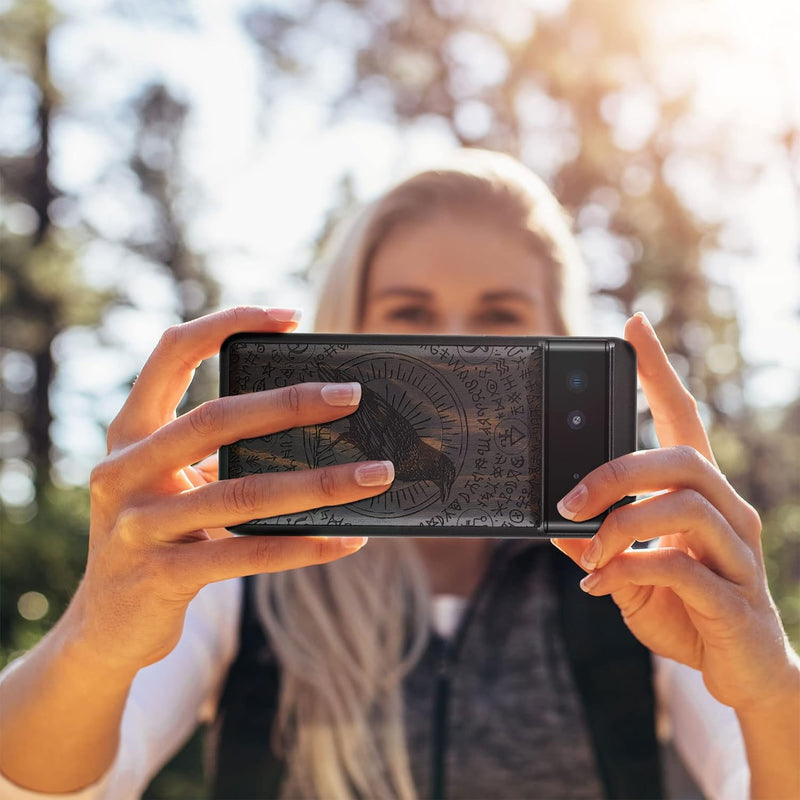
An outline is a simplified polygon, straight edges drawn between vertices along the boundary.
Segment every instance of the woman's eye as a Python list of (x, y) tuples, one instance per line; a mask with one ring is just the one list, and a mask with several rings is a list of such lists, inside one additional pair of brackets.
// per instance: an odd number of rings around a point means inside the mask
[(523, 321), (522, 317), (518, 313), (504, 309), (490, 309), (481, 315), (481, 321), (486, 324), (517, 324)]
[(400, 320), (410, 322), (429, 322), (432, 317), (431, 311), (421, 306), (405, 306), (396, 308), (387, 313), (387, 318), (394, 320)]

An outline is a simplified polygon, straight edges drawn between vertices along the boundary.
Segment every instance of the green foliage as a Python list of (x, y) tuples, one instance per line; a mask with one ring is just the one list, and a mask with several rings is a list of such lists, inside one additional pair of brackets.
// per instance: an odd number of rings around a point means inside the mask
[(800, 573), (800, 503), (795, 501), (781, 504), (771, 510), (763, 516), (763, 546), (771, 593), (779, 609), (786, 631), (795, 650), (800, 652), (800, 585), (797, 580)]
[[(88, 489), (59, 489), (49, 484), (41, 491), (32, 507), (21, 510), (0, 507), (0, 562), (2, 566), (2, 580), (0, 584), (0, 662), (3, 666), (12, 658), (33, 646), (58, 620), (69, 603), (84, 572), (88, 547), (89, 509)], [(19, 599), (27, 592), (38, 592), (47, 599), (47, 613), (39, 619), (25, 619), (18, 610)]]

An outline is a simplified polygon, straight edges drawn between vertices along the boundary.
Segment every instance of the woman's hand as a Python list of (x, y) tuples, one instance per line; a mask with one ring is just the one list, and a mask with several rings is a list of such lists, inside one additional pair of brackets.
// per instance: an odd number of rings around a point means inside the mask
[(141, 372), (127, 400), (108, 430), (108, 456), (94, 469), (91, 479), (91, 519), (87, 568), (71, 608), (75, 635), (85, 650), (112, 668), (135, 671), (168, 655), (180, 639), (187, 604), (206, 583), (256, 573), (277, 571), (330, 561), (355, 551), (366, 541), (362, 538), (235, 536), (224, 529), (250, 520), (368, 498), (387, 489), (394, 477), (391, 462), (363, 462), (302, 471), (255, 475), (217, 482), (213, 453), (224, 444), (293, 427), (332, 421), (355, 411), (360, 397), (359, 384), (336, 384), (338, 396), (322, 383), (305, 383), (290, 387), (212, 400), (176, 418), (175, 410), (201, 361), (216, 354), (225, 338), (240, 331), (288, 332), (295, 328), (292, 312), (246, 307), (215, 313), (167, 330)]
[[(624, 455), (594, 469), (558, 505), (563, 516), (577, 521), (593, 517), (628, 494), (659, 493), (611, 511), (591, 541), (572, 539), (553, 539), (553, 543), (591, 573), (580, 584), (591, 595), (611, 594), (631, 632), (652, 651), (700, 670), (708, 689), (717, 700), (740, 711), (771, 707), (778, 701), (797, 702), (797, 659), (788, 642), (768, 587), (761, 545), (761, 523), (757, 510), (737, 494), (717, 466), (693, 396), (683, 387), (646, 317), (637, 314), (626, 322), (625, 337), (636, 349), (640, 382), (648, 400), (661, 448)], [(627, 550), (633, 542), (660, 538), (657, 546), (641, 550)]]

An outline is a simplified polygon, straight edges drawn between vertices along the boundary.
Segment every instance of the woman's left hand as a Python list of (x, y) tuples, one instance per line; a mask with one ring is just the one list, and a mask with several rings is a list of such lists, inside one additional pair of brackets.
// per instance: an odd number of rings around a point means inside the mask
[[(586, 488), (576, 513), (559, 503), (561, 514), (577, 521), (594, 517), (628, 494), (659, 493), (611, 511), (591, 541), (559, 538), (552, 543), (591, 573), (580, 584), (592, 595), (611, 594), (631, 632), (650, 650), (700, 670), (708, 689), (717, 700), (739, 711), (759, 709), (793, 697), (797, 664), (768, 588), (761, 543), (761, 521), (755, 508), (738, 495), (718, 468), (694, 399), (678, 378), (646, 317), (637, 313), (627, 321), (624, 335), (637, 352), (639, 380), (650, 406), (660, 448), (623, 455), (591, 471), (577, 484)], [(647, 549), (629, 550), (631, 543), (660, 537), (658, 544)]]

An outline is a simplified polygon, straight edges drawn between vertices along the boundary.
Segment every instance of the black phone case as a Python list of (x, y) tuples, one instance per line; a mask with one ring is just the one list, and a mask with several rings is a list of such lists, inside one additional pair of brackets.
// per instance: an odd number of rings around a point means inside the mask
[(291, 429), (266, 436), (242, 440), (219, 449), (219, 479), (273, 471), (305, 469), (361, 460), (388, 459), (395, 464), (395, 480), (386, 492), (356, 502), (251, 521), (229, 530), (250, 534), (306, 534), (334, 526), (347, 526), (347, 535), (444, 535), (504, 537), (592, 536), (607, 512), (579, 524), (561, 518), (553, 506), (569, 487), (560, 486), (554, 497), (546, 473), (547, 364), (550, 348), (583, 352), (590, 349), (606, 352), (609, 378), (605, 387), (607, 460), (636, 449), (636, 351), (621, 338), (412, 336), (381, 334), (236, 334), (225, 341), (220, 354), (220, 396), (266, 390), (307, 381), (341, 382), (358, 381), (362, 386), (362, 400), (354, 413), (333, 422)]

